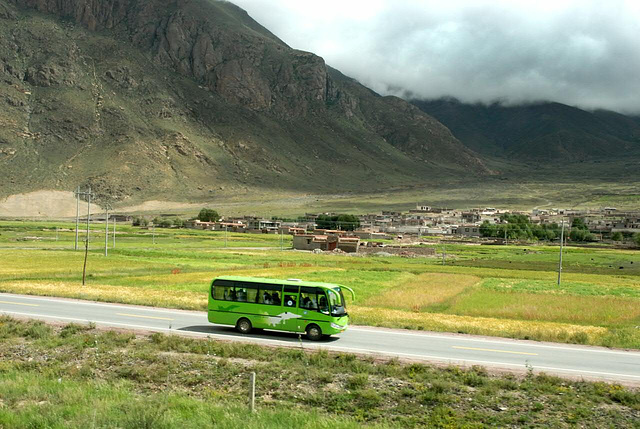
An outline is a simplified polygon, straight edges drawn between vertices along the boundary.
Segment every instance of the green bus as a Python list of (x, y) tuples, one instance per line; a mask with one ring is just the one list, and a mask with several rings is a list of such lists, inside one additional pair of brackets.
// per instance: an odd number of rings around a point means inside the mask
[(341, 333), (347, 328), (348, 320), (343, 290), (347, 290), (354, 296), (353, 290), (344, 286), (329, 283), (307, 282), (297, 279), (284, 280), (234, 276), (222, 276), (212, 280), (208, 301), (208, 320), (212, 323), (235, 326), (240, 333), (247, 334), (253, 329), (267, 329), (300, 333), (304, 332), (310, 340), (318, 340), (329, 335)]

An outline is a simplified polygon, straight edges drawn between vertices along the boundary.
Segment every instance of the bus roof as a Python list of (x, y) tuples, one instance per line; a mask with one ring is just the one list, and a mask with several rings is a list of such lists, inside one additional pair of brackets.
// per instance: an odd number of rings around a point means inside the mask
[(331, 283), (317, 282), (313, 282), (294, 279), (287, 279), (289, 280), (256, 277), (234, 276), (219, 276), (214, 279), (214, 281), (219, 279), (222, 280), (249, 282), (276, 284), (299, 286), (304, 286), (319, 287), (329, 289), (334, 289), (342, 286), (340, 285)]

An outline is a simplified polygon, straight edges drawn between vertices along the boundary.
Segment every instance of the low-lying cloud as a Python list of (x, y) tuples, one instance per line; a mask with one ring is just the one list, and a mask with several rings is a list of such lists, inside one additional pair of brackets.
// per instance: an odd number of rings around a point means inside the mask
[(380, 93), (425, 98), (452, 96), (466, 102), (493, 102), (497, 100), (510, 104), (550, 100), (587, 108), (601, 108), (640, 114), (640, 6), (630, 1), (554, 1), (520, 2), (516, 1), (352, 0), (312, 2), (295, 0), (231, 0), (248, 11), (250, 15), (292, 47), (313, 52), (325, 58), (328, 64), (355, 78)]

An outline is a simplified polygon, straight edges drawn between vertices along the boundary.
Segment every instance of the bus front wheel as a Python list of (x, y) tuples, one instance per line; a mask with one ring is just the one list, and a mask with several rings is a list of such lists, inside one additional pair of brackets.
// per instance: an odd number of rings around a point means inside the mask
[(249, 320), (245, 318), (242, 318), (237, 321), (236, 327), (237, 331), (243, 334), (247, 334), (251, 332), (252, 328), (252, 324)]
[(321, 339), (322, 339), (323, 335), (320, 327), (314, 324), (311, 324), (307, 326), (306, 330), (306, 334), (309, 339), (313, 341), (317, 341)]

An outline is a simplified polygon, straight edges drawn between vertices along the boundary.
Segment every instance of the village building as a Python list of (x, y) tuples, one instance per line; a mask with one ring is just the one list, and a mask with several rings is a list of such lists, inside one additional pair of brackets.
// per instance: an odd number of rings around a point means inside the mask
[(480, 226), (473, 224), (463, 224), (454, 229), (453, 232), (455, 235), (459, 235), (467, 237), (480, 237)]
[(256, 233), (268, 233), (277, 234), (279, 229), (281, 225), (280, 221), (269, 220), (257, 218), (250, 218), (247, 222), (247, 232)]
[(297, 227), (293, 226), (289, 226), (283, 225), (284, 226), (280, 226), (278, 230), (280, 234), (299, 235), (303, 235), (307, 233), (307, 232), (306, 228)]
[(327, 235), (306, 234), (302, 235), (293, 235), (293, 248), (297, 250), (307, 250), (312, 251), (318, 249), (324, 251), (331, 251), (338, 249), (348, 253), (354, 253), (358, 251), (360, 240), (358, 237), (342, 237), (335, 235)]
[(217, 231), (237, 232), (241, 233), (246, 232), (247, 225), (239, 222), (216, 222), (214, 225), (212, 230)]
[(216, 222), (203, 222), (197, 219), (195, 220), (191, 220), (185, 221), (184, 226), (189, 229), (209, 230), (213, 230), (214, 227)]

